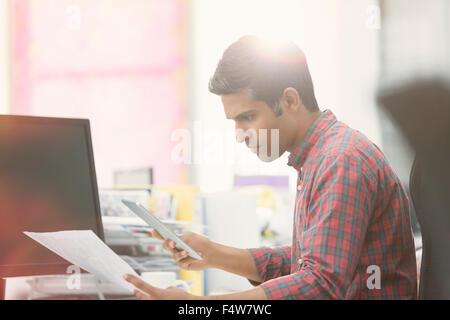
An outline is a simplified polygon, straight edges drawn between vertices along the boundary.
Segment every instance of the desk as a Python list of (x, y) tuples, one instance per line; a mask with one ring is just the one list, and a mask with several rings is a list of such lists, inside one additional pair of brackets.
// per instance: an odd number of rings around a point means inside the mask
[(100, 281), (91, 274), (82, 274), (77, 283), (73, 281), (73, 275), (63, 275), (52, 275), (8, 278), (6, 281), (4, 298), (7, 300), (84, 300), (113, 299), (135, 299), (133, 294), (114, 284), (106, 283)]
[(0, 279), (0, 300), (4, 300), (5, 298), (5, 292), (6, 284), (6, 280), (5, 280), (1, 278)]

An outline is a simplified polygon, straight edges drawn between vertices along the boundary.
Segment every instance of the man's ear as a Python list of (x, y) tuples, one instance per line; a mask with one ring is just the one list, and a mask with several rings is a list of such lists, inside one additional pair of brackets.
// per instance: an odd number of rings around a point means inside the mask
[(285, 106), (287, 111), (290, 112), (297, 112), (302, 104), (301, 98), (300, 97), (296, 89), (289, 87), (285, 89), (284, 89), (281, 100), (282, 104)]

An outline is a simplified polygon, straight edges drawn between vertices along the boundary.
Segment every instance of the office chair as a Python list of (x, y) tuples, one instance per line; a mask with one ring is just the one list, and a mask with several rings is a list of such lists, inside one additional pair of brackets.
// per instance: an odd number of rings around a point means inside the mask
[[(447, 173), (442, 174), (437, 166), (433, 171), (428, 166), (424, 166), (419, 158), (416, 157), (412, 167), (410, 179), (410, 188), (412, 200), (421, 229), (422, 239), (422, 260), (420, 270), (419, 293), (419, 299), (450, 299), (450, 186), (450, 181)], [(448, 158), (446, 165), (450, 166), (450, 158)]]
[(416, 156), (410, 173), (410, 188), (411, 198), (421, 230), (422, 238), (422, 261), (420, 269), (419, 292), (419, 299), (450, 299), (450, 86), (443, 80), (430, 80), (412, 83), (397, 89), (384, 92), (379, 96), (379, 101), (397, 124), (416, 152)]

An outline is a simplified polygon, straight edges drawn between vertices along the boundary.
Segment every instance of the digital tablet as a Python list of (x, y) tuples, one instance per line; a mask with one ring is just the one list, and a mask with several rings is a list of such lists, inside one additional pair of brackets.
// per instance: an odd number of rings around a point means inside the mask
[(152, 214), (144, 207), (139, 203), (126, 200), (121, 201), (134, 213), (147, 223), (151, 227), (157, 230), (162, 237), (167, 240), (171, 240), (175, 242), (177, 249), (187, 251), (188, 255), (194, 258), (199, 260), (203, 260), (201, 256), (193, 249), (189, 246), (180, 238), (173, 232), (168, 228), (157, 218)]

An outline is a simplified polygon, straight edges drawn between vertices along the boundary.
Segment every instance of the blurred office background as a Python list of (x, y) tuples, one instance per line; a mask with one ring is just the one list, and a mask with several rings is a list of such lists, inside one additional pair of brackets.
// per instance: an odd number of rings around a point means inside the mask
[[(447, 33), (450, 29), (450, 2), (443, 0), (290, 0), (95, 0), (0, 0), (0, 113), (44, 116), (90, 118), (98, 183), (101, 189), (114, 188), (118, 172), (152, 167), (152, 184), (159, 187), (190, 186), (203, 195), (203, 208), (199, 209), (194, 200), (180, 200), (193, 206), (192, 212), (182, 217), (194, 220), (209, 210), (208, 216), (198, 220), (210, 226), (208, 235), (215, 239), (243, 247), (264, 244), (260, 237), (268, 239), (278, 234), (278, 242), (289, 242), (296, 182), (296, 172), (286, 165), (287, 155), (269, 164), (261, 162), (243, 146), (237, 146), (232, 161), (225, 160), (226, 149), (216, 149), (218, 144), (234, 146), (233, 135), (220, 136), (231, 126), (224, 116), (220, 98), (207, 91), (208, 82), (225, 48), (244, 34), (254, 34), (269, 38), (293, 39), (304, 51), (309, 64), (319, 105), (323, 109), (331, 109), (339, 119), (362, 132), (383, 150), (407, 187), (413, 154), (400, 133), (375, 103), (378, 88), (399, 84), (412, 78), (438, 76), (448, 77), (450, 73), (450, 43)], [(179, 163), (173, 159), (177, 129), (186, 129), (193, 134), (192, 163)], [(255, 196), (255, 207), (247, 205), (245, 196)], [(243, 281), (233, 288), (247, 286)]]

